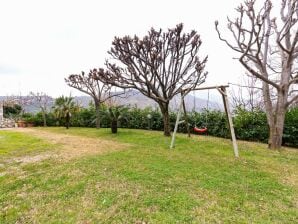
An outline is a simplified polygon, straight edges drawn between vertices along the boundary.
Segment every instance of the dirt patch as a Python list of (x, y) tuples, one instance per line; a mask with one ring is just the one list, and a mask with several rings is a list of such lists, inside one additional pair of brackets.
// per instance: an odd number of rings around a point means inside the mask
[(42, 160), (47, 159), (51, 157), (57, 157), (57, 156), (49, 154), (43, 154), (39, 155), (31, 156), (20, 157), (14, 158), (13, 161), (19, 163), (32, 163), (37, 162)]
[(87, 155), (102, 154), (125, 149), (128, 147), (128, 144), (124, 144), (108, 140), (80, 136), (76, 136), (67, 134), (59, 134), (46, 131), (26, 128), (19, 128), (14, 131), (25, 133), (35, 137), (43, 139), (51, 143), (59, 145), (59, 150), (38, 155), (15, 158), (15, 162), (28, 163), (32, 163), (40, 161), (45, 159), (52, 158), (64, 160), (69, 160)]

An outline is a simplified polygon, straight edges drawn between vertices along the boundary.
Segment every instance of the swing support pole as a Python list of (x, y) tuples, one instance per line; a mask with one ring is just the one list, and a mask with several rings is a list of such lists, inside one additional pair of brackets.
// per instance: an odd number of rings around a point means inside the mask
[(175, 141), (176, 135), (178, 128), (179, 122), (180, 124), (180, 119), (181, 115), (184, 102), (184, 96), (185, 95), (181, 94), (181, 100), (180, 102), (178, 111), (175, 125), (174, 130), (171, 141), (170, 149), (173, 149), (175, 146)]
[(234, 156), (237, 158), (239, 158), (238, 146), (237, 143), (234, 128), (233, 124), (232, 117), (229, 106), (229, 103), (227, 95), (226, 88), (224, 87), (220, 87), (222, 88), (217, 88), (217, 89), (221, 94), (223, 98), (224, 107), (228, 120), (229, 127), (231, 135), (231, 139), (233, 144)]
[[(239, 154), (238, 147), (233, 124), (232, 115), (230, 110), (228, 98), (226, 88), (230, 86), (228, 85), (222, 85), (218, 86), (214, 86), (204, 87), (192, 89), (186, 89), (182, 91), (180, 104), (179, 107), (176, 121), (174, 131), (172, 137), (170, 148), (172, 150), (175, 146), (175, 142), (176, 134), (178, 129), (178, 125), (181, 123), (180, 119), (182, 111), (184, 108), (185, 118), (187, 122), (187, 118), (184, 100), (185, 95), (190, 91), (198, 90), (202, 90), (217, 89), (220, 93), (222, 96), (225, 112), (227, 116), (229, 128), (231, 134), (231, 138), (233, 146), (234, 156), (239, 159)], [(208, 94), (208, 99), (209, 97), (209, 92)]]
[(189, 139), (191, 137), (190, 130), (189, 120), (187, 114), (186, 107), (184, 99), (183, 94), (181, 94), (182, 105), (184, 114), (184, 118), (187, 131)]

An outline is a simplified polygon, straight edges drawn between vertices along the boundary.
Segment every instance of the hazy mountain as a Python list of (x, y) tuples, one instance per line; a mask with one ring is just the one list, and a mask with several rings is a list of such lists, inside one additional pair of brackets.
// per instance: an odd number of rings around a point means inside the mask
[[(126, 98), (119, 98), (117, 101), (118, 104), (123, 105), (131, 106), (135, 106), (142, 109), (147, 107), (158, 108), (159, 108), (157, 104), (152, 100), (148, 98), (140, 93), (134, 91)], [(207, 96), (206, 99), (203, 99), (190, 94), (185, 97), (185, 102), (187, 110), (190, 111), (194, 110), (199, 111), (207, 107)], [(91, 101), (92, 102), (93, 102), (91, 97), (87, 96), (75, 96), (75, 101), (76, 101), (83, 107), (88, 107)], [(221, 110), (222, 108), (222, 103), (217, 100), (212, 99), (213, 101), (209, 101), (208, 104), (208, 108), (211, 109), (217, 109)], [(181, 97), (177, 96), (171, 101), (170, 105), (170, 109), (173, 110), (177, 110), (179, 106), (180, 98)], [(34, 113), (39, 111), (40, 110), (37, 106), (36, 103), (31, 104), (33, 105), (24, 106), (25, 112), (32, 112)], [(7, 97), (3, 96), (0, 96), (0, 101), (4, 100)], [(53, 106), (53, 102), (49, 107), (49, 109)]]
[[(132, 92), (127, 98), (118, 98), (117, 103), (121, 105), (126, 105), (135, 106), (142, 109), (147, 107), (158, 108), (160, 108), (159, 107), (156, 102), (140, 93), (136, 92)], [(199, 98), (192, 95), (189, 95), (185, 97), (185, 102), (187, 110), (190, 111), (194, 109), (197, 111), (201, 111), (203, 109), (207, 107), (207, 96), (206, 99)], [(88, 106), (91, 100), (92, 101), (91, 97), (87, 96), (78, 96), (74, 98), (84, 107), (88, 107)], [(221, 110), (223, 107), (221, 102), (217, 102), (217, 98), (216, 101), (209, 101), (208, 106), (209, 109), (217, 109)], [(170, 109), (173, 110), (177, 110), (179, 106), (180, 98), (181, 97), (177, 96), (171, 101), (170, 105)], [(195, 109), (194, 107), (195, 104)]]

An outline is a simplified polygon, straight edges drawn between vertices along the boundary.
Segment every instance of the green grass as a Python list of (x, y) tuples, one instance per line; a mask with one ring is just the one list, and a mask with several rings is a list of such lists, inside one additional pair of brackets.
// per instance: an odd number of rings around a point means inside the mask
[(45, 151), (50, 150), (54, 148), (54, 146), (45, 141), (44, 140), (33, 137), (26, 134), (16, 132), (4, 131), (0, 131), (0, 158), (3, 157), (1, 158), (8, 156), (19, 156), (31, 154), (37, 152)]
[[(163, 137), (161, 132), (120, 129), (118, 134), (112, 135), (108, 129), (102, 129), (72, 128), (68, 130), (61, 128), (41, 128), (51, 132), (111, 140), (115, 142), (129, 143), (127, 149), (102, 155), (93, 155), (85, 156), (69, 161), (60, 161), (48, 159), (40, 162), (27, 164), (4, 164), (0, 170), (4, 175), (0, 176), (0, 223), (136, 223), (143, 221), (150, 223), (296, 223), (298, 215), (297, 199), (298, 195), (297, 184), (298, 152), (294, 150), (285, 150), (281, 152), (270, 151), (262, 144), (243, 142), (239, 142), (240, 154), (241, 158), (237, 160), (233, 158), (233, 151), (229, 140), (214, 138), (194, 137), (190, 139), (183, 135), (178, 135), (176, 147), (173, 151), (169, 149), (170, 138)], [(11, 158), (24, 152), (37, 152), (41, 149), (52, 150), (55, 146), (45, 141), (17, 133), (2, 131), (0, 136), (6, 136), (1, 139), (0, 153), (5, 154), (6, 158)], [(16, 143), (15, 139), (23, 139)]]

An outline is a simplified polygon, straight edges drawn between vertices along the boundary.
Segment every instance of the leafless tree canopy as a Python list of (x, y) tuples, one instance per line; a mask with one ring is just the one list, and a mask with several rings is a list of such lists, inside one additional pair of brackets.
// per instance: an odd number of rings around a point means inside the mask
[(260, 81), (254, 76), (252, 76), (248, 74), (246, 74), (246, 75), (242, 80), (240, 84), (238, 83), (228, 83), (233, 86), (233, 87), (230, 92), (231, 98), (231, 103), (234, 109), (240, 107), (246, 110), (254, 111), (255, 110), (264, 110), (261, 93), (262, 93), (262, 89), (260, 86)]
[(41, 110), (46, 111), (47, 111), (47, 109), (51, 104), (53, 102), (53, 98), (45, 93), (41, 92), (30, 92), (29, 94), (29, 98), (30, 98), (32, 103), (36, 104)]
[(111, 85), (105, 84), (93, 78), (92, 72), (89, 72), (86, 76), (84, 72), (81, 72), (81, 74), (75, 74), (69, 75), (69, 77), (65, 79), (65, 81), (69, 86), (74, 88), (86, 94), (91, 96), (94, 100), (100, 103), (104, 102), (106, 100), (111, 97), (110, 91), (111, 89)]
[(26, 112), (25, 111), (25, 106), (31, 105), (32, 103), (32, 97), (28, 95), (24, 96), (20, 95), (9, 95), (11, 96), (6, 96), (4, 100), (3, 99), (4, 105), (6, 105), (11, 106), (15, 104), (17, 104), (21, 106), (22, 108), (22, 113)]
[[(298, 83), (298, 68), (297, 64), (298, 50), (297, 44), (298, 40), (297, 22), (298, 16), (298, 0), (281, 0), (280, 20), (272, 15), (273, 6), (271, 0), (266, 0), (262, 7), (258, 11), (256, 5), (257, 0), (248, 0), (237, 8), (239, 15), (235, 20), (228, 19), (228, 29), (231, 31), (234, 41), (228, 41), (220, 34), (218, 27), (218, 22), (216, 22), (216, 29), (220, 39), (224, 41), (229, 47), (241, 54), (240, 61), (246, 69), (258, 78), (272, 86), (278, 90), (284, 88), (287, 90), (295, 87)], [(298, 96), (292, 91), (290, 91), (290, 96), (286, 106), (298, 99)], [(287, 77), (282, 74), (285, 68), (290, 70)]]
[(93, 98), (96, 109), (96, 127), (99, 128), (100, 126), (100, 114), (99, 110), (100, 104), (104, 103), (105, 102), (109, 99), (113, 97), (119, 96), (123, 94), (123, 92), (113, 92), (112, 94), (111, 90), (112, 86), (108, 83), (104, 83), (97, 79), (94, 79), (93, 72), (94, 71), (90, 71), (86, 76), (84, 72), (80, 73), (82, 74), (77, 74), (69, 75), (69, 77), (65, 79), (65, 81), (69, 86), (74, 88), (92, 97)]
[(44, 127), (45, 126), (47, 126), (46, 117), (47, 110), (49, 106), (50, 106), (53, 101), (53, 98), (49, 96), (45, 93), (41, 92), (30, 92), (28, 97), (30, 100), (32, 105), (34, 105), (38, 107), (41, 111), (43, 118)]
[(285, 111), (292, 103), (298, 100), (297, 88), (298, 82), (298, 67), (297, 63), (298, 53), (298, 0), (280, 0), (280, 9), (279, 14), (274, 15), (273, 5), (271, 0), (260, 1), (254, 0), (247, 0), (236, 9), (238, 13), (238, 17), (233, 20), (228, 17), (228, 29), (231, 35), (231, 40), (222, 36), (219, 30), (219, 24), (216, 20), (215, 26), (220, 40), (224, 41), (229, 47), (240, 54), (239, 62), (254, 76), (262, 81), (263, 98), (267, 115), (268, 124), (271, 128), (270, 135), (276, 137), (276, 144), (272, 143), (273, 147), (280, 145), (283, 127)]
[(99, 79), (122, 88), (135, 88), (145, 95), (157, 101), (168, 102), (175, 95), (181, 92), (181, 89), (192, 88), (204, 82), (207, 73), (203, 73), (207, 59), (207, 56), (201, 61), (198, 56), (199, 49), (202, 43), (199, 35), (194, 31), (187, 34), (182, 33), (183, 25), (179, 24), (174, 29), (170, 29), (166, 32), (158, 31), (152, 28), (146, 36), (141, 39), (136, 36), (132, 37), (128, 36), (122, 38), (114, 37), (113, 46), (109, 52), (113, 59), (121, 62), (120, 65), (107, 62), (106, 64), (108, 69), (107, 73), (102, 70), (94, 71)]
[(191, 89), (204, 82), (207, 74), (204, 70), (207, 60), (207, 56), (201, 60), (198, 55), (202, 41), (196, 31), (192, 31), (189, 33), (183, 33), (183, 24), (178, 24), (174, 29), (170, 29), (166, 32), (159, 30), (151, 29), (144, 38), (126, 36), (122, 38), (116, 37), (113, 42), (111, 50), (108, 52), (112, 58), (110, 61), (106, 61), (107, 71), (100, 69), (94, 69), (93, 73), (95, 77), (105, 83), (111, 84), (115, 86), (127, 89), (131, 88), (136, 89), (146, 96), (156, 101), (159, 105), (164, 117), (165, 135), (170, 135), (168, 116), (168, 111), (169, 101), (176, 95), (182, 92), (183, 89)]

